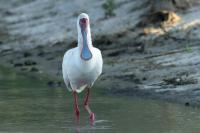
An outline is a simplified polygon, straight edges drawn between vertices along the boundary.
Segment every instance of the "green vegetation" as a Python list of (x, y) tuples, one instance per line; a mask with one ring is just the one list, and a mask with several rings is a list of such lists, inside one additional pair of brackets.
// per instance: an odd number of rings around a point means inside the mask
[(115, 16), (114, 11), (115, 5), (114, 0), (106, 0), (106, 1), (102, 6), (105, 12), (105, 16), (108, 17), (110, 17)]
[(186, 51), (189, 53), (191, 53), (193, 49), (189, 46), (186, 46)]

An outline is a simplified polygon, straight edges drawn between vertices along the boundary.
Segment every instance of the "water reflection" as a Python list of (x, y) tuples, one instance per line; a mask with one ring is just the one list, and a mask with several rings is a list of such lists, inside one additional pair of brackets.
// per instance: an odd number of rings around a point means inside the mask
[[(121, 132), (130, 133), (157, 133), (155, 132), (164, 133), (196, 133), (200, 128), (199, 124), (200, 122), (200, 110), (198, 109), (190, 108), (178, 105), (148, 100), (144, 100), (136, 98), (131, 98), (109, 97), (100, 95), (94, 92), (92, 94), (91, 107), (96, 114), (95, 126), (90, 126), (88, 115), (84, 109), (82, 103), (80, 106), (80, 123), (76, 124), (74, 120), (73, 105), (73, 99), (70, 93), (64, 88), (47, 88), (45, 80), (41, 80), (34, 77), (18, 74), (4, 69), (0, 69), (0, 132), (13, 133), (86, 133), (123, 133)], [(79, 103), (84, 100), (82, 96), (80, 96)]]

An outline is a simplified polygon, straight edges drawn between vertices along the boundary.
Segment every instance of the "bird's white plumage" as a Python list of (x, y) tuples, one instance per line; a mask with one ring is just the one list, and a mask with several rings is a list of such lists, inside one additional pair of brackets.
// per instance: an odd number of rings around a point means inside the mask
[[(91, 87), (97, 78), (98, 78), (102, 71), (102, 67), (103, 63), (101, 52), (100, 50), (92, 46), (91, 37), (90, 33), (89, 34), (88, 32), (87, 38), (88, 42), (88, 46), (92, 54), (92, 58), (89, 60), (83, 60), (80, 56), (82, 47), (80, 43), (82, 43), (83, 40), (82, 40), (80, 32), (80, 28), (78, 24), (77, 23), (78, 33), (78, 46), (67, 51), (64, 56), (62, 65), (62, 69), (64, 81), (67, 87), (70, 91), (72, 90), (78, 92), (78, 93), (82, 91), (87, 87), (91, 88)], [(89, 19), (90, 18), (86, 15), (88, 14), (80, 14), (78, 20), (79, 22), (79, 19), (85, 17)], [(86, 31), (90, 31), (90, 29)], [(88, 28), (90, 28), (89, 25)]]

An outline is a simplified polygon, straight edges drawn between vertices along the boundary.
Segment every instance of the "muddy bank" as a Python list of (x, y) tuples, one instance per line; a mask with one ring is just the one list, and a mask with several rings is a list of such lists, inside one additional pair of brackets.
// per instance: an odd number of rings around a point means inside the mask
[[(200, 75), (200, 48), (199, 44), (200, 40), (179, 40), (179, 41), (163, 37), (160, 37), (154, 40), (154, 43), (144, 44), (144, 42), (133, 42), (128, 36), (135, 33), (129, 30), (127, 34), (116, 41), (111, 35), (106, 42), (105, 40), (95, 40), (102, 43), (96, 46), (102, 49), (104, 60), (104, 68), (103, 73), (99, 80), (96, 82), (95, 86), (100, 89), (105, 89), (107, 94), (127, 96), (138, 96), (150, 98), (156, 98), (180, 103), (188, 105), (199, 105), (200, 85), (199, 81)], [(26, 72), (42, 74), (47, 74), (53, 79), (46, 83), (51, 87), (55, 87), (60, 86), (65, 87), (62, 81), (61, 67), (62, 57), (67, 48), (65, 44), (57, 44), (50, 47), (38, 47), (29, 51), (15, 52), (6, 51), (1, 53), (1, 64), (8, 66), (22, 72)], [(118, 44), (125, 39), (128, 43), (123, 43), (123, 46)]]
[[(95, 33), (93, 37), (93, 44), (102, 50), (104, 61), (104, 67), (102, 75), (95, 84), (96, 88), (105, 89), (106, 94), (129, 96), (137, 96), (160, 99), (181, 103), (187, 105), (200, 105), (200, 35), (200, 12), (199, 7), (194, 7), (185, 13), (181, 13), (182, 21), (172, 27), (138, 27), (139, 18), (145, 7), (141, 5), (141, 10), (134, 10), (129, 6), (133, 1), (127, 1), (120, 6), (115, 10), (116, 16), (105, 20), (101, 2), (92, 5), (100, 10), (99, 16), (93, 17), (91, 30)], [(37, 0), (32, 2), (20, 5), (10, 10), (2, 8), (4, 18), (0, 26), (1, 31), (0, 38), (1, 43), (0, 46), (0, 64), (19, 71), (23, 73), (32, 73), (48, 75), (53, 79), (46, 83), (51, 87), (61, 86), (65, 87), (62, 80), (61, 67), (62, 58), (65, 51), (70, 48), (76, 46), (76, 25), (70, 27), (69, 25), (75, 23), (77, 14), (75, 11), (67, 15), (67, 9), (61, 7), (69, 4), (61, 0), (57, 3), (51, 3), (51, 7), (42, 6), (38, 6), (38, 9), (47, 11), (43, 13), (41, 18), (37, 16), (42, 14), (35, 9), (27, 10), (31, 7), (42, 3)], [(118, 25), (117, 28), (109, 28), (110, 23)], [(56, 22), (57, 27), (53, 29), (43, 27), (54, 27)], [(58, 12), (52, 18), (51, 12)], [(68, 18), (69, 20), (67, 27), (65, 23)], [(126, 13), (132, 9), (125, 17), (123, 13)], [(7, 7), (13, 7), (13, 5), (8, 4)], [(73, 6), (77, 7), (77, 3), (75, 2)], [(88, 13), (94, 12), (92, 8)], [(29, 11), (27, 14), (22, 11)], [(118, 12), (123, 11), (122, 15)], [(41, 22), (43, 28), (41, 30)], [(121, 19), (125, 20), (122, 23)], [(89, 16), (96, 16), (92, 14)]]

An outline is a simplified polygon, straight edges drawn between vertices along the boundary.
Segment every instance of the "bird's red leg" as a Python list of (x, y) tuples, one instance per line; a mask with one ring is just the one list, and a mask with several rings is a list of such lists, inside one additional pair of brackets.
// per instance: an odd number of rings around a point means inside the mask
[(74, 101), (74, 109), (76, 117), (77, 122), (79, 122), (80, 114), (79, 108), (78, 105), (78, 99), (77, 92), (73, 91)]
[(90, 90), (88, 87), (87, 90), (84, 102), (85, 109), (87, 110), (90, 116), (90, 121), (91, 125), (93, 125), (95, 120), (95, 116), (93, 112), (91, 110), (89, 106), (89, 100)]

